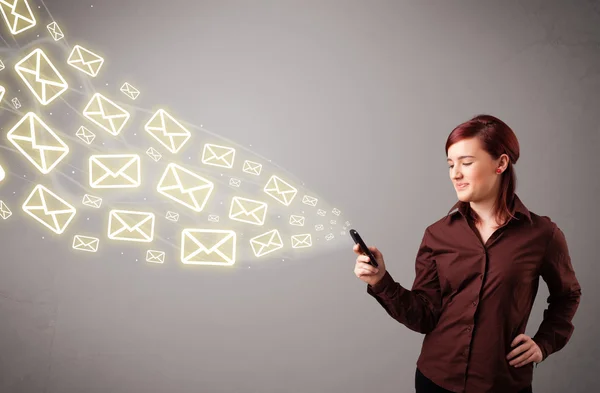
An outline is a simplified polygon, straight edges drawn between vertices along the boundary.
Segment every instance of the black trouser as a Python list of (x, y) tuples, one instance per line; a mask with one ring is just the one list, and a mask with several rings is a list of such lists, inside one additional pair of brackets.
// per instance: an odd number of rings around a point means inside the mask
[[(416, 393), (454, 393), (450, 391), (438, 386), (420, 372), (421, 371), (417, 368), (415, 376), (415, 385)], [(517, 393), (532, 393), (532, 387), (530, 386), (525, 388)]]

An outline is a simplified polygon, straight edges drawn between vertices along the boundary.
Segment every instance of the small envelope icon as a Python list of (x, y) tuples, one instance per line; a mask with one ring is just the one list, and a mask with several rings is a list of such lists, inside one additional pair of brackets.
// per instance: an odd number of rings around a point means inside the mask
[(109, 239), (116, 240), (136, 242), (152, 242), (154, 235), (155, 214), (149, 212), (118, 210), (111, 210), (109, 214), (108, 233)]
[(188, 170), (177, 164), (170, 163), (167, 167), (161, 178), (157, 187), (157, 191), (161, 194), (185, 206), (194, 211), (198, 212), (202, 211), (207, 203), (214, 188), (214, 183)]
[(260, 173), (262, 169), (262, 164), (246, 160), (243, 164), (243, 172), (255, 175), (260, 175)]
[(7, 134), (8, 139), (42, 174), (48, 174), (69, 152), (69, 147), (60, 139), (58, 135), (51, 130), (48, 125), (41, 120), (35, 113), (29, 111)]
[(102, 65), (103, 65), (104, 59), (96, 54), (84, 48), (79, 45), (75, 45), (67, 61), (68, 64), (81, 71), (95, 78), (99, 72)]
[(53, 22), (49, 24), (48, 23), (47, 28), (54, 40), (57, 41), (65, 37), (62, 31), (56, 22)]
[(330, 233), (326, 235), (325, 238), (328, 241), (332, 240), (334, 237), (335, 236), (331, 233)]
[(4, 202), (0, 200), (0, 217), (5, 220), (9, 218), (12, 214), (12, 213), (5, 203)]
[(162, 157), (162, 155), (156, 150), (152, 147), (150, 147), (146, 152), (146, 154), (156, 162), (158, 162)]
[(319, 209), (318, 208), (317, 213), (320, 216), (324, 216), (326, 215), (326, 211), (321, 209)]
[(96, 136), (94, 133), (83, 126), (81, 126), (76, 133), (76, 136), (80, 139), (87, 144), (91, 144), (95, 138)]
[(229, 183), (230, 186), (236, 187), (240, 187), (241, 184), (241, 180), (234, 178), (230, 178)]
[(160, 108), (146, 124), (144, 128), (149, 134), (172, 153), (177, 153), (191, 137), (191, 133), (179, 122), (164, 110)]
[(0, 10), (9, 28), (10, 31), (14, 36), (36, 25), (36, 21), (28, 2), (28, 0), (0, 0)]
[(135, 88), (131, 85), (128, 83), (126, 81), (120, 89), (120, 91), (124, 93), (126, 95), (133, 100), (134, 100), (139, 96), (140, 92), (139, 90)]
[(315, 224), (315, 229), (316, 231), (320, 231), (324, 230), (324, 226), (321, 224), (317, 224), (316, 226)]
[(98, 252), (99, 240), (98, 238), (79, 235), (75, 235), (73, 241), (72, 248), (76, 250), (84, 251), (89, 252)]
[(297, 193), (297, 189), (292, 186), (291, 185), (275, 175), (273, 175), (266, 184), (264, 188), (264, 192), (279, 202), (286, 206), (289, 206)]
[(283, 248), (283, 243), (278, 230), (275, 229), (250, 239), (250, 243), (253, 251), (256, 257), (260, 257), (277, 250)]
[(236, 196), (232, 198), (229, 215), (230, 219), (255, 225), (264, 225), (267, 211), (267, 204), (263, 202), (239, 197)]
[(208, 221), (211, 222), (219, 222), (219, 217), (218, 215), (210, 214), (208, 217)]
[(13, 97), (15, 98), (11, 99), (11, 102), (15, 108), (16, 109), (22, 108), (21, 107), (21, 106), (20, 102), (17, 97)]
[(298, 235), (295, 235), (291, 236), (292, 246), (292, 248), (302, 248), (311, 247), (312, 245), (312, 239), (311, 234), (302, 234)]
[(302, 203), (306, 204), (313, 207), (317, 205), (318, 199), (314, 197), (306, 195), (304, 195), (302, 199)]
[(22, 206), (23, 211), (32, 217), (37, 221), (57, 234), (62, 234), (68, 225), (76, 215), (76, 208), (45, 187), (38, 184), (32, 191)]
[(235, 154), (235, 149), (230, 147), (223, 146), (212, 144), (205, 144), (203, 151), (202, 160), (203, 163), (209, 165), (227, 168), (232, 168), (233, 166)]
[(179, 214), (175, 212), (169, 211), (167, 211), (166, 215), (166, 219), (171, 221), (176, 222), (179, 220)]
[[(0, 104), (2, 100), (6, 91), (4, 87), (2, 86), (0, 86)], [(1, 71), (1, 67), (0, 69)]]
[(156, 263), (164, 263), (165, 257), (165, 252), (161, 251), (151, 250), (147, 250), (146, 259), (147, 262)]
[(42, 105), (47, 105), (57, 98), (68, 89), (68, 85), (66, 81), (42, 50), (38, 48), (34, 50), (15, 65), (15, 70), (33, 94)]
[(182, 263), (187, 264), (217, 265), (234, 265), (236, 256), (236, 233), (230, 230), (183, 229), (182, 233), (181, 250), (181, 259)]
[(102, 198), (94, 196), (87, 194), (86, 193), (83, 197), (82, 204), (93, 208), (100, 208), (102, 203)]
[(115, 154), (111, 155), (92, 155), (89, 159), (89, 180), (91, 188), (134, 188), (140, 186), (141, 179), (140, 156), (135, 154)]
[(127, 111), (99, 93), (95, 93), (86, 106), (83, 111), (83, 115), (99, 127), (113, 135), (117, 136), (123, 129), (130, 117), (130, 115)]
[(332, 213), (337, 216), (338, 216), (342, 213), (341, 212), (339, 209), (335, 208), (333, 208)]
[(304, 226), (305, 222), (305, 217), (297, 215), (290, 215), (290, 219), (289, 222), (291, 225), (300, 226)]

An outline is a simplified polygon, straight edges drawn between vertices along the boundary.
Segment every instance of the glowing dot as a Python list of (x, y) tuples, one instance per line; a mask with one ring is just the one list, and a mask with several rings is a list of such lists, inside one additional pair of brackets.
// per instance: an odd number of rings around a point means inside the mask
[(82, 86), (79, 87), (82, 88)]
[(39, 37), (39, 34), (36, 36)]
[(122, 255), (125, 253), (121, 252)]
[(26, 175), (23, 176), (26, 177)]
[(279, 219), (281, 216), (278, 216)]
[(146, 198), (143, 199), (146, 200)]
[(191, 159), (191, 157), (188, 158)]
[(42, 239), (44, 239), (46, 238), (42, 236)]
[(93, 8), (93, 5), (91, 5), (91, 8)]
[(86, 219), (89, 220), (89, 217)]
[(139, 259), (136, 259), (136, 263), (138, 260)]
[(108, 86), (108, 83), (106, 83), (106, 86)]
[(73, 175), (75, 172), (76, 171), (72, 171)]
[(134, 133), (134, 136), (138, 135), (136, 134), (138, 133)]

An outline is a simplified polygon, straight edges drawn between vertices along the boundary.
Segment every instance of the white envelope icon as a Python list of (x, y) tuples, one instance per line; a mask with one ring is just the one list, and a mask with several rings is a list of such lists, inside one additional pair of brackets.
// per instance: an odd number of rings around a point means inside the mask
[(15, 70), (30, 90), (42, 105), (48, 105), (54, 100), (68, 89), (68, 84), (50, 60), (40, 48), (34, 50), (15, 65)]
[(317, 205), (318, 199), (314, 197), (306, 195), (304, 195), (302, 199), (302, 203), (306, 204), (313, 207)]
[(236, 196), (232, 198), (229, 215), (230, 219), (255, 225), (264, 225), (267, 211), (267, 205), (266, 203)]
[(311, 234), (302, 234), (298, 235), (295, 235), (291, 236), (292, 246), (292, 248), (302, 248), (311, 247), (312, 245), (312, 239)]
[(154, 234), (155, 215), (149, 212), (118, 210), (110, 210), (109, 216), (108, 231), (108, 238), (114, 240), (118, 240), (136, 242), (153, 242)]
[(181, 259), (182, 263), (187, 264), (217, 265), (234, 265), (236, 256), (236, 233), (230, 230), (183, 229), (182, 233), (181, 248)]
[(304, 226), (305, 222), (305, 217), (297, 215), (290, 215), (289, 225), (300, 226)]
[(89, 174), (90, 186), (93, 188), (132, 188), (139, 187), (141, 183), (141, 179), (140, 156), (135, 154), (115, 154), (111, 155), (92, 155), (89, 159)]
[(96, 54), (84, 48), (79, 45), (75, 45), (67, 61), (68, 64), (77, 69), (93, 77), (97, 76), (104, 62), (104, 59)]
[(7, 134), (7, 138), (41, 173), (46, 174), (50, 173), (69, 152), (69, 148), (56, 133), (33, 112), (28, 112)]
[(76, 209), (66, 201), (42, 185), (38, 184), (32, 191), (22, 206), (23, 211), (32, 217), (37, 221), (57, 234), (62, 234), (76, 215)]
[(202, 161), (204, 164), (227, 168), (232, 168), (233, 166), (235, 154), (235, 149), (230, 147), (223, 146), (212, 144), (205, 144), (202, 157)]
[(262, 164), (247, 160), (246, 160), (243, 165), (243, 172), (255, 175), (260, 175), (262, 168)]
[(198, 212), (202, 211), (207, 203), (214, 188), (214, 183), (188, 170), (177, 164), (170, 163), (160, 179), (156, 190), (161, 194), (181, 204), (194, 211)]
[(267, 183), (264, 188), (263, 191), (276, 200), (286, 206), (289, 206), (297, 193), (297, 189), (282, 179), (273, 174)]
[(146, 132), (172, 153), (178, 153), (191, 136), (191, 133), (178, 121), (163, 109), (159, 109), (146, 124), (145, 127)]
[(115, 136), (117, 136), (124, 128), (130, 117), (129, 112), (119, 106), (115, 103), (99, 93), (95, 93), (86, 106), (83, 111), (83, 115), (92, 122), (104, 130)]
[(36, 22), (35, 18), (27, 0), (0, 0), (0, 10), (5, 20), (10, 31), (14, 35), (16, 35), (35, 26)]

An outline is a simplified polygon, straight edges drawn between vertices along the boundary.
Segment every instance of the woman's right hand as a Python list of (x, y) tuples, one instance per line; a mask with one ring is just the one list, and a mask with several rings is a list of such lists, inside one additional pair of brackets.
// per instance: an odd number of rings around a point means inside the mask
[(372, 286), (374, 286), (385, 274), (386, 269), (383, 256), (379, 250), (375, 247), (369, 247), (370, 251), (372, 252), (376, 259), (378, 265), (378, 269), (369, 264), (369, 257), (363, 254), (362, 253), (358, 244), (354, 244), (353, 250), (357, 255), (354, 271), (355, 275), (364, 282)]

